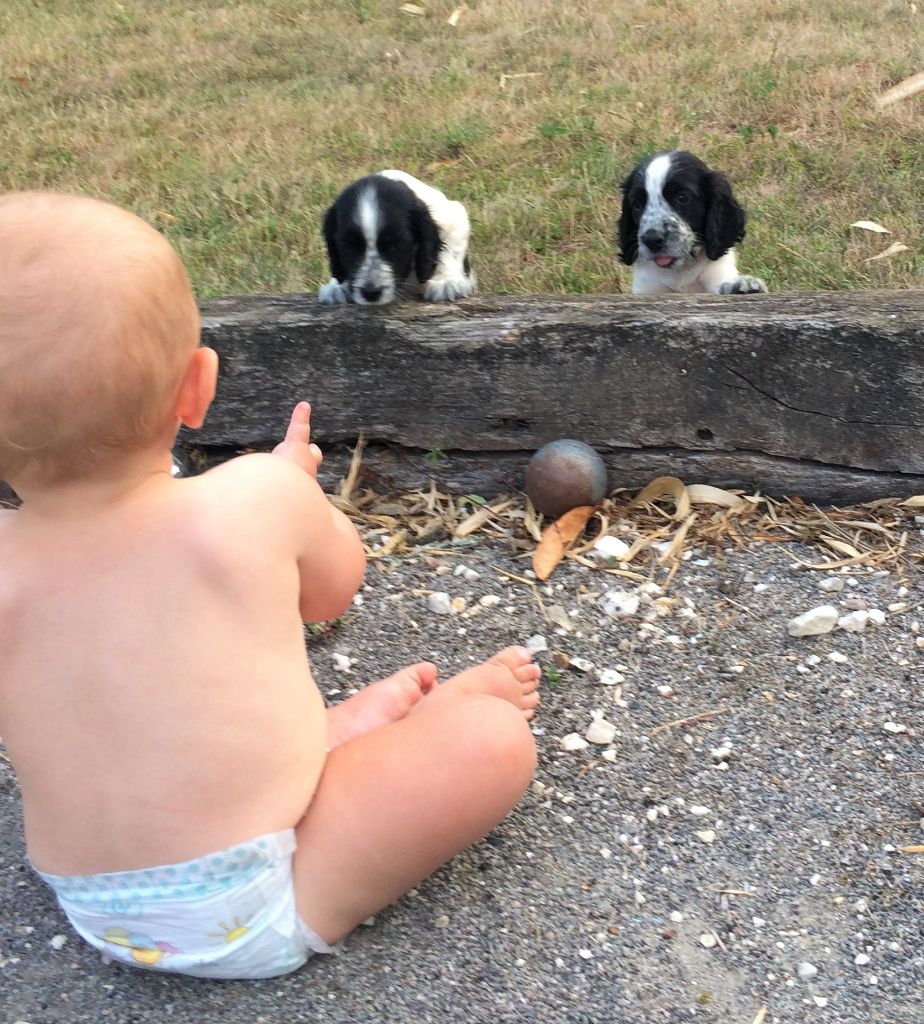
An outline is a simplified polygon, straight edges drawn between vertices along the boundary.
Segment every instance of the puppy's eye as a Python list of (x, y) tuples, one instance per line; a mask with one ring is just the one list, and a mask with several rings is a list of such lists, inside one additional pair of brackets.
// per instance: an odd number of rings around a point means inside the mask
[(688, 204), (692, 198), (691, 194), (687, 192), (681, 191), (676, 194), (674, 198), (674, 203), (679, 206), (682, 206)]

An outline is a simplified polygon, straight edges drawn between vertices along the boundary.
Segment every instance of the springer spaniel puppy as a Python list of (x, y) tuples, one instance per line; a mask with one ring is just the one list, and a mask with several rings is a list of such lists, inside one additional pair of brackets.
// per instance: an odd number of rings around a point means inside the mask
[(442, 192), (399, 170), (386, 170), (354, 181), (340, 195), (324, 216), (323, 229), (332, 275), (331, 280), (319, 288), (319, 299), (327, 305), (352, 301), (362, 305), (383, 305), (390, 302), (404, 289), (422, 293), (426, 301), (449, 301), (473, 294), (476, 283), (467, 255), (470, 225), (466, 209), (461, 203), (449, 200)]
[(728, 179), (688, 152), (674, 151), (654, 155), (641, 162), (622, 184), (623, 202), (618, 228), (621, 261), (633, 267), (632, 292), (641, 294), (709, 292), (723, 294), (766, 292), (768, 287), (759, 278), (738, 274), (734, 246), (745, 238), (745, 210), (735, 201)]

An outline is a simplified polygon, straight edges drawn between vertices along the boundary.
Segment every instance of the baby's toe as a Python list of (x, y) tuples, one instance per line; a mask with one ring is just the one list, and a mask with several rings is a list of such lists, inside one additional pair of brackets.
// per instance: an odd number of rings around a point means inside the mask
[(517, 670), (524, 668), (532, 664), (533, 655), (527, 648), (520, 646), (511, 646), (505, 648), (489, 659), (489, 663), (502, 665), (516, 674)]
[(539, 666), (534, 663), (529, 663), (513, 670), (513, 674), (520, 684), (524, 693), (529, 693), (533, 692), (538, 688), (541, 675), (541, 670)]

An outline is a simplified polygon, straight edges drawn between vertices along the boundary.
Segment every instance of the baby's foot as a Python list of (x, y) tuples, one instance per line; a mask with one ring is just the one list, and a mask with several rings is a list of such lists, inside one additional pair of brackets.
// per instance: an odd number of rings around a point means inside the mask
[(437, 668), (433, 663), (423, 662), (403, 668), (393, 675), (368, 685), (361, 691), (327, 710), (328, 746), (331, 749), (372, 730), (405, 717), (411, 710), (436, 684)]
[(434, 700), (461, 692), (466, 694), (485, 693), (505, 699), (520, 709), (527, 720), (531, 719), (539, 702), (538, 688), (541, 671), (532, 661), (532, 655), (526, 648), (513, 646), (504, 649), (487, 661), (464, 671), (453, 677), (435, 689), (433, 694), (422, 707)]

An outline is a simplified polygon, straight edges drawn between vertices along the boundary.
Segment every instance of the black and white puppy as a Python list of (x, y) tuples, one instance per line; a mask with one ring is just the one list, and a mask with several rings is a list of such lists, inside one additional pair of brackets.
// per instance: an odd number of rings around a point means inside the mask
[(621, 261), (633, 267), (632, 292), (641, 294), (713, 292), (721, 294), (767, 292), (767, 287), (761, 279), (737, 273), (734, 246), (745, 238), (745, 211), (735, 200), (727, 177), (710, 169), (690, 152), (672, 151), (649, 156), (636, 167), (622, 185), (623, 205), (617, 231)]
[(352, 301), (358, 304), (381, 305), (391, 302), (402, 290), (421, 291), (426, 301), (449, 301), (473, 294), (476, 283), (467, 255), (470, 225), (464, 204), (449, 200), (442, 192), (399, 170), (385, 170), (350, 183), (324, 215), (323, 228), (332, 277), (319, 291), (320, 300), (327, 305)]

